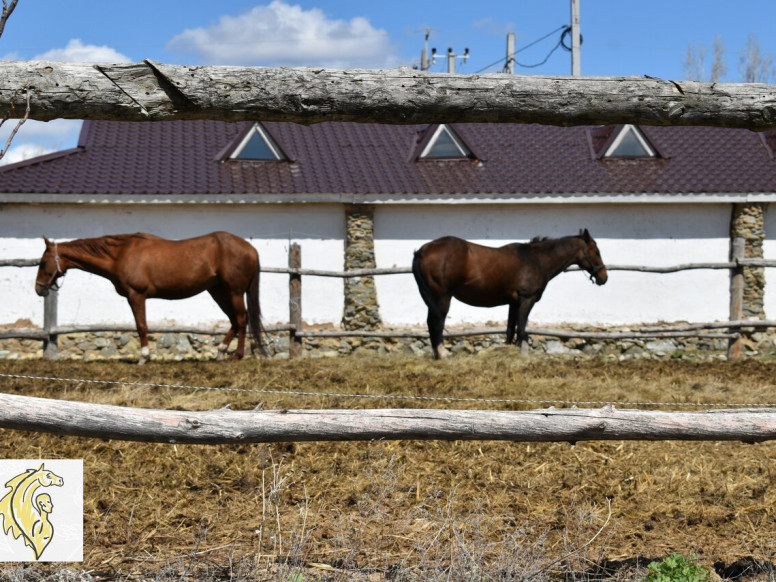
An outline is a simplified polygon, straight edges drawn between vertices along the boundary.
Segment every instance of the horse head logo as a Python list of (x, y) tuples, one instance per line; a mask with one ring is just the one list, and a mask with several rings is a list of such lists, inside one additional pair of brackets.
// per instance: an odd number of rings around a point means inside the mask
[(48, 470), (42, 465), (37, 469), (29, 469), (7, 481), (5, 485), (9, 490), (0, 500), (0, 520), (3, 534), (10, 534), (15, 539), (23, 538), (25, 544), (32, 549), (36, 560), (39, 560), (43, 552), (53, 538), (54, 528), (49, 519), (54, 507), (51, 496), (46, 492), (36, 493), (40, 487), (63, 486), (64, 480), (59, 476)]

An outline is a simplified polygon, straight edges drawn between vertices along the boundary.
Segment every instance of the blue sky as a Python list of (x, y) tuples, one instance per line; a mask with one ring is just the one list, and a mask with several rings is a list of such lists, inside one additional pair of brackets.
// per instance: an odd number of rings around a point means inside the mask
[[(469, 61), (457, 60), (457, 73), (500, 73), (504, 63), (507, 33), (515, 32), (518, 64), (531, 65), (547, 61), (538, 67), (516, 66), (516, 75), (570, 75), (570, 53), (558, 46), (562, 28), (570, 22), (570, 0), (463, 2), (431, 2), (340, 0), (271, 1), (225, 0), (171, 0), (116, 2), (108, 0), (21, 0), (0, 39), (0, 59), (42, 59), (103, 62), (130, 62), (148, 58), (166, 63), (185, 64), (386, 68), (418, 66), (427, 28), (431, 30), (429, 44), (444, 56), (449, 48), (460, 55), (469, 47)], [(579, 0), (583, 42), (581, 54), (582, 75), (614, 76), (643, 75), (680, 80), (686, 78), (683, 63), (691, 43), (697, 51), (705, 47), (709, 65), (715, 36), (721, 38), (728, 72), (721, 81), (740, 81), (738, 61), (750, 35), (754, 34), (765, 57), (776, 55), (776, 0), (654, 0), (645, 3), (626, 0)], [(28, 122), (19, 132), (4, 162), (13, 162), (31, 155), (75, 146), (80, 123), (76, 121), (56, 121), (47, 123)], [(446, 59), (440, 57), (430, 71), (446, 72)], [(9, 128), (0, 128), (0, 138), (4, 144)]]

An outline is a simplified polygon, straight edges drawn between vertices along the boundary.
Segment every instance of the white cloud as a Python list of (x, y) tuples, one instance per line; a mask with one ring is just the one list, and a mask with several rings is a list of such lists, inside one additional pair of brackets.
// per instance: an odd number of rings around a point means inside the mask
[[(12, 145), (0, 161), (0, 165), (6, 165), (56, 151), (70, 148), (76, 145), (82, 122), (78, 120), (57, 119), (49, 122), (27, 121), (20, 129), (14, 138)], [(110, 47), (84, 44), (80, 39), (71, 39), (64, 48), (55, 48), (35, 56), (32, 60), (47, 60), (73, 62), (130, 63), (130, 58)], [(0, 149), (4, 146), (13, 128), (16, 124), (16, 120), (8, 120), (0, 129)]]
[(8, 151), (0, 161), (0, 165), (6, 165), (15, 163), (56, 151), (39, 144), (23, 144), (10, 148)]
[(387, 31), (372, 26), (367, 19), (358, 16), (348, 21), (330, 19), (319, 9), (303, 10), (300, 6), (288, 4), (281, 0), (273, 0), (269, 5), (256, 7), (238, 16), (223, 15), (218, 23), (206, 28), (187, 29), (173, 38), (167, 45), (168, 50), (194, 55), (201, 64), (211, 64), (289, 66), (320, 66), (334, 68), (366, 67), (379, 68), (395, 65), (396, 61)]
[[(9, 150), (0, 161), (0, 166), (21, 161), (37, 156), (73, 147), (76, 145), (82, 122), (78, 120), (57, 119), (47, 122), (42, 122), (31, 120), (24, 123), (16, 135)], [(8, 120), (0, 129), (0, 149), (4, 147), (9, 136), (16, 124), (16, 120)]]
[(125, 63), (132, 62), (130, 58), (108, 46), (84, 45), (80, 39), (71, 39), (68, 43), (66, 47), (53, 49), (36, 56), (33, 60), (47, 60), (71, 62)]

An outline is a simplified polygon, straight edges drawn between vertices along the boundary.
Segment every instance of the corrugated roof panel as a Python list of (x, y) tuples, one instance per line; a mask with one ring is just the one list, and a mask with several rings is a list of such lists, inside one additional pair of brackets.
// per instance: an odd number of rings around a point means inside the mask
[(250, 122), (186, 121), (135, 123), (104, 121), (86, 121), (78, 148), (0, 168), (0, 192), (132, 194), (349, 194), (466, 195), (489, 194), (652, 193), (660, 194), (776, 192), (776, 163), (773, 157), (776, 132), (757, 134), (746, 130), (702, 127), (641, 127), (663, 159), (604, 159), (599, 156), (619, 127), (564, 127), (512, 124), (450, 124), (476, 156), (476, 160), (415, 160), (421, 138), (434, 126), (339, 123), (322, 123), (309, 126), (277, 122), (262, 124), (291, 160), (285, 161), (220, 161), (218, 156), (254, 124)]

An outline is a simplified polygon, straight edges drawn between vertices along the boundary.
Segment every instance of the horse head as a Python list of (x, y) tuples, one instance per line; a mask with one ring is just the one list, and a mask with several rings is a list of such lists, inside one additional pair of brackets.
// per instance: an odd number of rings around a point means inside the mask
[(65, 274), (65, 270), (62, 264), (58, 251), (58, 244), (44, 237), (46, 248), (41, 258), (35, 284), (35, 290), (38, 295), (44, 297), (48, 295), (51, 288), (58, 289), (59, 287), (57, 280)]
[(600, 286), (606, 283), (608, 279), (608, 275), (606, 267), (601, 258), (599, 250), (595, 241), (586, 228), (579, 233), (583, 243), (580, 259), (578, 263), (580, 267), (589, 273), (591, 280)]

